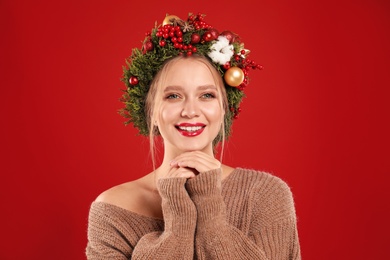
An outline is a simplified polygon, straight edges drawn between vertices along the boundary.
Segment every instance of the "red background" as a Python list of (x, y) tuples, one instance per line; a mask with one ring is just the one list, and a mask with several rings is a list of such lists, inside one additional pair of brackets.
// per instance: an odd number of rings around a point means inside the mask
[(291, 187), (295, 197), (303, 259), (389, 259), (389, 152), (389, 133), (390, 3), (384, 0), (299, 1), (189, 1), (137, 1), (41, 1), (1, 0), (0, 4), (1, 52), (0, 62), (1, 84), (0, 108), (1, 118), (1, 189), (1, 236), (0, 259), (84, 259), (88, 209), (91, 202), (102, 191), (114, 185), (137, 178), (150, 171), (147, 139), (137, 136), (134, 128), (122, 126), (123, 119), (115, 112), (122, 106), (118, 100), (123, 86), (120, 80), (124, 60), (134, 47), (140, 47), (145, 32), (161, 21), (167, 12), (185, 18), (188, 12), (207, 13), (206, 20), (220, 30), (229, 29), (240, 34), (248, 49), (252, 50), (250, 57), (265, 66), (264, 71), (252, 73), (252, 81), (246, 90), (247, 96), (242, 106), (243, 111), (234, 126), (234, 133), (227, 147), (225, 162), (231, 165), (269, 171), (284, 179)]

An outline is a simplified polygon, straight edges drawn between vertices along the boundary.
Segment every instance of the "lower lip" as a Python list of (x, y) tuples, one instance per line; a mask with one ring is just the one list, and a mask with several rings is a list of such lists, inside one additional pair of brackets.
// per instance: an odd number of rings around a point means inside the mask
[(186, 137), (194, 137), (199, 135), (203, 132), (204, 128), (205, 127), (200, 128), (199, 130), (195, 131), (185, 131), (178, 128), (177, 128), (180, 134)]

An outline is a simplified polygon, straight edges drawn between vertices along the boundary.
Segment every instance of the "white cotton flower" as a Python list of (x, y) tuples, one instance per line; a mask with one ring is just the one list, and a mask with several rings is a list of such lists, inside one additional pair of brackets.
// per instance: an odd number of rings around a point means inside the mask
[(210, 48), (211, 51), (207, 54), (212, 60), (212, 61), (221, 65), (223, 65), (230, 61), (234, 53), (234, 46), (229, 44), (229, 40), (224, 36), (219, 36), (215, 42)]

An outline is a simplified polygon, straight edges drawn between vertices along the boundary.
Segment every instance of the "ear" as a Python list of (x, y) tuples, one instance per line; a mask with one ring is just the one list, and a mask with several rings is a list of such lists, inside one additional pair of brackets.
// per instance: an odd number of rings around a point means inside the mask
[(154, 126), (158, 126), (157, 118), (153, 117), (155, 116), (153, 115), (150, 116), (150, 121), (153, 125)]

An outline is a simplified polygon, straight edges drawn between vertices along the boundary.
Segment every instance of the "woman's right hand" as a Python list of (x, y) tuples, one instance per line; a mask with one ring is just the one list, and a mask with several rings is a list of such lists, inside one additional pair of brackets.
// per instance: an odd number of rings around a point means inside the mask
[(195, 170), (191, 169), (192, 168), (181, 167), (174, 165), (176, 166), (171, 166), (168, 172), (161, 172), (157, 174), (157, 179), (172, 178), (185, 178), (187, 179), (196, 177)]

